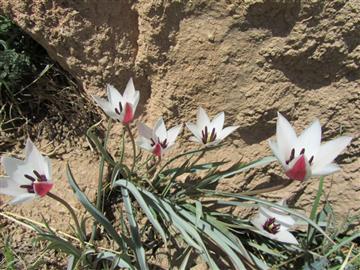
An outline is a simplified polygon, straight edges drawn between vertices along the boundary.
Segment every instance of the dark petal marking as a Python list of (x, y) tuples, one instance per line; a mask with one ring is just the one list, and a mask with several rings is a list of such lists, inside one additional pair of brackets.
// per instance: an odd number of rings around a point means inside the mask
[(37, 180), (33, 177), (27, 174), (26, 174), (23, 176), (33, 182)]
[(164, 150), (168, 145), (167, 142), (167, 139), (166, 139), (162, 142), (159, 141), (159, 143)]
[(20, 185), (20, 188), (24, 188), (28, 190), (26, 191), (29, 193), (35, 193), (34, 190), (33, 183), (30, 185)]
[(315, 156), (311, 156), (311, 158), (309, 160), (309, 164), (311, 165), (313, 161), (314, 157)]
[(119, 115), (120, 115), (123, 110), (121, 102), (119, 102), (119, 109), (117, 108), (115, 108), (115, 113)]
[(214, 129), (213, 127), (210, 137), (210, 142), (211, 142), (215, 141), (216, 137), (215, 127)]
[(280, 224), (275, 223), (276, 221), (276, 219), (274, 218), (270, 218), (262, 225), (264, 226), (262, 226), (264, 230), (272, 234), (275, 234), (279, 232), (280, 228)]
[(286, 164), (288, 164), (294, 159), (295, 155), (295, 151), (294, 147), (291, 151), (290, 157), (289, 158), (286, 162)]
[(47, 180), (46, 176), (37, 172), (36, 170), (33, 170), (33, 172), (36, 176), (38, 181), (41, 182), (46, 182)]
[(305, 148), (304, 148), (300, 151), (300, 155), (303, 155), (305, 152)]
[(207, 143), (208, 139), (208, 129), (206, 125), (204, 131), (202, 131), (202, 141), (205, 145)]
[(149, 139), (151, 140), (151, 146), (153, 147), (155, 144), (155, 140), (154, 142), (153, 138)]

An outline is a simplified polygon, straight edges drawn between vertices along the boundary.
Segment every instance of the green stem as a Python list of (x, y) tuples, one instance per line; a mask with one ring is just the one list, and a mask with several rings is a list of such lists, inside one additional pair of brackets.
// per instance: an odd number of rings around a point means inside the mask
[(76, 228), (80, 238), (82, 245), (84, 245), (85, 237), (85, 236), (82, 231), (78, 221), (78, 219), (72, 207), (66, 201), (54, 194), (50, 192), (48, 192), (47, 195), (48, 196), (53, 199), (57, 201), (67, 208), (71, 215), (75, 223)]
[(135, 142), (134, 137), (129, 126), (130, 125), (125, 125), (126, 128), (128, 132), (132, 143), (133, 151), (133, 162), (130, 173), (131, 175), (135, 167), (136, 159), (136, 146)]
[(122, 137), (121, 152), (119, 162), (121, 165), (123, 162), (125, 150), (125, 131), (126, 130), (122, 129)]

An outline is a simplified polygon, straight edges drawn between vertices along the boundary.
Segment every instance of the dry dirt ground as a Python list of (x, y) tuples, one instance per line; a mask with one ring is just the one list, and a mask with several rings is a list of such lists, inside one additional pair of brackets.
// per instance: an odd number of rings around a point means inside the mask
[[(318, 117), (323, 127), (323, 139), (327, 140), (343, 134), (354, 136), (351, 146), (337, 160), (343, 170), (325, 179), (325, 189), (329, 194), (329, 198), (339, 216), (360, 213), (360, 139), (360, 2), (356, 0), (318, 0), (306, 1), (254, 0), (240, 1), (222, 0), (218, 1), (152, 0), (129, 1), (21, 0), (0, 0), (0, 12), (10, 17), (46, 49), (51, 57), (73, 76), (87, 94), (105, 95), (104, 85), (109, 82), (122, 90), (131, 75), (134, 79), (136, 87), (142, 93), (138, 114), (142, 120), (152, 123), (162, 114), (169, 126), (194, 119), (197, 107), (201, 105), (213, 116), (220, 111), (226, 111), (226, 125), (235, 124), (241, 126), (228, 140), (228, 144), (215, 155), (219, 159), (250, 161), (271, 154), (266, 140), (275, 134), (276, 114), (280, 110), (300, 131)], [(94, 194), (96, 189), (98, 156), (90, 150), (86, 140), (79, 140), (76, 145), (62, 141), (53, 159), (55, 191), (74, 205), (80, 207), (71, 193), (65, 179), (65, 163), (69, 162), (80, 185), (87, 193)], [(274, 163), (264, 169), (255, 170), (222, 182), (219, 188), (234, 192), (249, 188), (279, 184), (283, 175), (278, 165)], [(30, 207), (15, 207), (13, 211), (40, 220), (40, 212), (59, 228), (67, 226), (64, 209), (46, 199), (31, 204)], [(317, 179), (311, 179), (306, 184), (294, 183), (285, 190), (266, 195), (270, 198), (291, 197), (296, 206), (309, 210), (314, 198), (318, 183)], [(187, 140), (189, 132), (183, 131), (176, 152), (193, 147)], [(49, 142), (41, 138), (34, 138), (45, 153), (54, 151), (45, 145)], [(112, 138), (116, 140), (122, 128), (118, 126), (113, 129)], [(119, 142), (112, 141), (114, 148)]]

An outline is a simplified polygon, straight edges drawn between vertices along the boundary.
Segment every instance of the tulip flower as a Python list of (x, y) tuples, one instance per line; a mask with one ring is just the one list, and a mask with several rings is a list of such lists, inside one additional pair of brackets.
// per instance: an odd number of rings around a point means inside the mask
[(28, 138), (25, 149), (25, 160), (8, 157), (2, 157), (1, 162), (5, 169), (5, 171), (8, 176), (0, 177), (0, 193), (15, 197), (8, 203), (15, 204), (31, 200), (37, 197), (43, 197), (50, 191), (53, 186), (53, 183), (51, 179), (51, 166), (49, 158), (42, 156), (30, 139)]
[(94, 100), (96, 101), (97, 105), (101, 107), (108, 116), (113, 119), (121, 122), (126, 125), (130, 123), (134, 118), (135, 111), (139, 101), (140, 95), (139, 91), (135, 91), (135, 88), (131, 77), (128, 82), (123, 95), (120, 94), (116, 88), (109, 84), (107, 85), (107, 89), (108, 101), (97, 96), (93, 96)]
[[(298, 245), (299, 244), (295, 237), (288, 230), (295, 225), (295, 220), (288, 214), (278, 209), (274, 208), (270, 208), (260, 207), (258, 212), (256, 216), (251, 219), (251, 223), (265, 236), (271, 239), (282, 242), (290, 244), (294, 244)], [(276, 203), (283, 206), (286, 206), (284, 199)]]
[(301, 135), (298, 138), (293, 128), (289, 122), (278, 112), (278, 116), (276, 132), (276, 142), (272, 140), (268, 141), (272, 151), (283, 167), (287, 176), (291, 179), (296, 180), (303, 181), (312, 176), (321, 176), (328, 175), (341, 169), (339, 166), (332, 161), (350, 144), (352, 138), (347, 136), (342, 136), (321, 145), (321, 126), (319, 120), (315, 120), (308, 128), (303, 131)]
[(175, 141), (182, 128), (182, 125), (179, 125), (167, 130), (164, 122), (162, 118), (159, 118), (156, 123), (154, 128), (152, 129), (142, 123), (138, 123), (138, 128), (140, 137), (137, 141), (137, 144), (142, 148), (153, 153), (155, 155), (161, 158), (163, 154), (171, 148), (175, 143)]
[(227, 137), (230, 134), (238, 128), (238, 126), (231, 126), (223, 128), (225, 117), (224, 112), (217, 114), (211, 122), (207, 114), (203, 108), (199, 107), (197, 113), (197, 121), (196, 125), (187, 121), (186, 125), (194, 136), (190, 137), (191, 141), (197, 142), (208, 146), (217, 144)]

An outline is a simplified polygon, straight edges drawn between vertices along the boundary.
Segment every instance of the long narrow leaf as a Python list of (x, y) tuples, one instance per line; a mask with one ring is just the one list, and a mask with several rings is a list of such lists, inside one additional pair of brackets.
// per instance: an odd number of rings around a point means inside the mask
[(146, 260), (145, 251), (142, 245), (138, 229), (137, 223), (134, 217), (132, 209), (131, 202), (127, 188), (123, 187), (122, 186), (121, 191), (123, 200), (130, 227), (130, 230), (135, 248), (135, 252), (140, 269), (145, 270), (149, 269)]
[(174, 227), (179, 230), (184, 240), (190, 245), (197, 249), (202, 257), (209, 265), (213, 269), (219, 269), (215, 262), (211, 257), (200, 235), (194, 227), (175, 212), (171, 205), (165, 200), (157, 197), (151, 193), (146, 191), (142, 192), (147, 195), (155, 203), (156, 203), (158, 208), (167, 213), (167, 217), (170, 218), (167, 222), (171, 222)]
[(110, 261), (114, 263), (115, 261), (115, 265), (122, 268), (130, 269), (134, 269), (134, 267), (125, 260), (122, 258), (120, 256), (108, 251), (104, 251), (106, 252), (101, 252), (97, 254), (96, 259), (96, 264), (97, 264), (102, 260), (106, 260)]
[(205, 178), (199, 183), (194, 187), (199, 188), (203, 188), (220, 180), (220, 179), (227, 178), (231, 177), (235, 175), (255, 167), (264, 166), (276, 160), (276, 158), (272, 156), (268, 156), (252, 162), (245, 164), (236, 164), (226, 170), (221, 172), (217, 172)]
[(122, 180), (118, 180), (113, 183), (113, 187), (118, 187), (116, 186), (124, 187), (129, 190), (134, 197), (145, 214), (148, 218), (150, 222), (154, 227), (157, 232), (159, 233), (163, 240), (165, 244), (166, 247), (167, 245), (165, 231), (157, 220), (152, 213), (148, 205), (145, 201), (143, 197), (135, 185), (134, 185), (128, 181), (121, 179)]
[(190, 247), (185, 253), (184, 259), (183, 260), (179, 268), (179, 270), (186, 270), (187, 268), (186, 269), (188, 262), (189, 258), (191, 254), (192, 249)]
[[(206, 222), (200, 218), (199, 225), (202, 231), (220, 248), (227, 254), (229, 258), (232, 262), (236, 269), (246, 269), (240, 258), (234, 251), (235, 250), (241, 254), (241, 251), (236, 244), (229, 239), (217, 229)], [(177, 206), (176, 210), (191, 222), (195, 225), (197, 220), (195, 216), (190, 212)]]
[[(118, 245), (123, 249), (124, 253), (124, 256), (126, 250), (124, 241), (122, 238), (116, 231), (108, 219), (94, 206), (93, 206), (84, 193), (80, 190), (73, 177), (72, 173), (70, 169), (69, 164), (67, 164), (67, 178), (69, 183), (75, 194), (78, 199), (89, 213), (95, 218), (97, 222), (101, 224), (107, 232)], [(129, 262), (131, 261), (127, 258)]]

